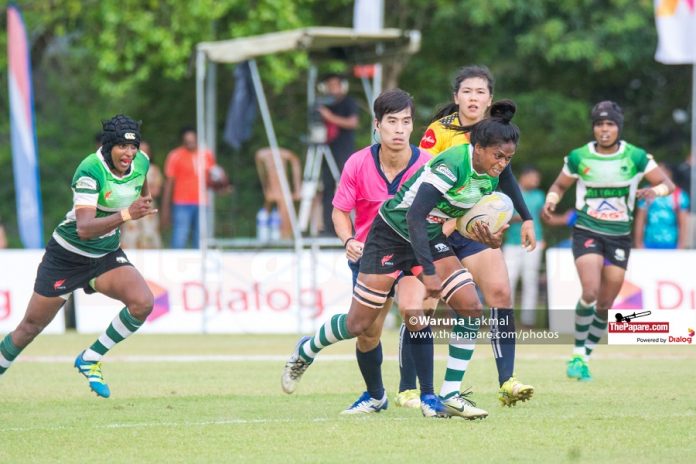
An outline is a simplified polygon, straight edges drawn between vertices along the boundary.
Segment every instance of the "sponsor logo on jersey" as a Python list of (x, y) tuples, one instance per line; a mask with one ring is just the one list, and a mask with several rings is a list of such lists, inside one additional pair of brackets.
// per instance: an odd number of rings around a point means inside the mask
[(394, 264), (393, 261), (391, 261), (393, 257), (393, 254), (389, 254), (384, 256), (381, 258), (381, 263), (382, 267), (391, 266), (395, 265)]
[(446, 165), (442, 164), (439, 164), (434, 170), (440, 173), (454, 182), (456, 182), (457, 178)]
[(618, 261), (625, 261), (626, 259), (626, 255), (625, 250), (621, 249), (616, 249), (615, 251), (614, 258)]
[(76, 181), (75, 188), (77, 189), (96, 190), (97, 188), (97, 181), (90, 177), (88, 177), (84, 176), (86, 177), (81, 177)]
[(65, 289), (65, 286), (63, 285), (66, 279), (62, 279), (54, 282), (53, 286), (54, 290), (61, 290)]
[(128, 263), (128, 262), (127, 258), (121, 256), (117, 256), (116, 259), (117, 262), (123, 264)]
[(124, 138), (127, 140), (136, 140), (136, 136), (135, 133), (130, 132), (126, 132), (125, 134), (124, 132)]
[(430, 223), (437, 224), (444, 224), (447, 220), (448, 219), (432, 215), (428, 215), (425, 220)]
[(445, 252), (449, 250), (449, 248), (446, 244), (442, 243), (436, 243), (434, 246), (435, 250), (440, 253)]
[(595, 240), (592, 238), (585, 240), (584, 245), (583, 243), (584, 248), (592, 248), (596, 247)]
[(583, 172), (583, 175), (587, 175), (590, 171), (591, 170), (589, 166), (588, 166), (584, 168), (582, 172)]
[(431, 129), (427, 129), (420, 142), (420, 146), (423, 148), (428, 149), (433, 147), (436, 143), (436, 139), (435, 132)]
[(596, 209), (596, 211), (600, 212), (611, 211), (618, 211), (618, 209), (609, 202), (605, 200), (604, 199)]
[(107, 200), (111, 197), (112, 193), (112, 191), (109, 191), (104, 194), (104, 198)]

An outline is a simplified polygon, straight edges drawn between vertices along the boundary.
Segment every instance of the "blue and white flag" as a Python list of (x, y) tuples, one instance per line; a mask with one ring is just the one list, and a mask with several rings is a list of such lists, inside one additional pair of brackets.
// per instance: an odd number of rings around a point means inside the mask
[(30, 53), (25, 26), (21, 13), (16, 5), (11, 4), (7, 10), (8, 58), (8, 76), (10, 103), (11, 142), (18, 226), (21, 240), (25, 248), (43, 248), (42, 206), (40, 190), (36, 136), (33, 109), (33, 95), (31, 77)]

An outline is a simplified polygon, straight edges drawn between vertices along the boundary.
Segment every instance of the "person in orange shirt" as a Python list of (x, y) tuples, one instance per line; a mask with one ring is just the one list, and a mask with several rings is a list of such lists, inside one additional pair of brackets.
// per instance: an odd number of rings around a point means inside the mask
[[(207, 204), (206, 198), (199, 199), (198, 172), (198, 152), (197, 133), (192, 127), (188, 126), (181, 129), (180, 133), (182, 144), (168, 154), (165, 163), (165, 182), (162, 197), (161, 222), (162, 229), (172, 225), (171, 248), (178, 249), (186, 248), (191, 235), (191, 248), (198, 248), (199, 244), (199, 207)], [(206, 178), (209, 178), (215, 164), (213, 155), (209, 150), (205, 150), (203, 154), (205, 158)]]

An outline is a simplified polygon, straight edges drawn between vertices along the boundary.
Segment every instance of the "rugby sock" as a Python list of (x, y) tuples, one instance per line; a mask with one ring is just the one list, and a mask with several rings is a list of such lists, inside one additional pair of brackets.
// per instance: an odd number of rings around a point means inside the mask
[(384, 395), (384, 389), (381, 368), (383, 357), (381, 341), (374, 349), (366, 352), (362, 352), (356, 347), (356, 356), (359, 367), (366, 385), (366, 388), (371, 397), (378, 400), (382, 399)]
[(491, 344), (498, 371), (500, 386), (512, 376), (514, 371), (516, 340), (514, 313), (512, 309), (504, 308), (490, 308), (491, 320), (490, 328), (491, 334)]
[(607, 320), (604, 320), (599, 317), (595, 310), (593, 319), (588, 331), (587, 338), (585, 344), (586, 357), (588, 360), (592, 352), (606, 331), (607, 327)]
[(354, 338), (348, 331), (347, 326), (347, 314), (339, 314), (333, 316), (317, 331), (313, 337), (299, 346), (298, 350), (300, 357), (308, 363), (314, 362), (313, 361), (320, 351), (328, 346), (343, 340)]
[(408, 343), (411, 347), (411, 351), (420, 387), (421, 394), (434, 394), (433, 380), (434, 364), (434, 345), (432, 331), (430, 325), (420, 330), (412, 332), (407, 330)]
[(575, 311), (575, 341), (573, 353), (575, 355), (586, 357), (586, 353), (585, 344), (594, 313), (596, 302), (586, 302), (579, 298)]
[(99, 337), (84, 353), (82, 357), (86, 361), (100, 361), (103, 356), (115, 345), (131, 335), (141, 327), (144, 322), (133, 317), (125, 306), (112, 321), (108, 328)]
[(460, 319), (458, 323), (452, 327), (452, 337), (449, 346), (449, 353), (447, 361), (447, 367), (444, 380), (440, 392), (440, 397), (446, 399), (456, 394), (460, 393), (461, 383), (475, 348), (477, 334), (480, 321), (476, 318), (465, 317)]
[(416, 369), (411, 349), (412, 345), (410, 339), (406, 325), (402, 323), (400, 330), (399, 347), (399, 357), (400, 379), (399, 392), (416, 389)]
[(10, 366), (14, 360), (20, 353), (22, 349), (16, 347), (12, 342), (11, 333), (6, 335), (0, 344), (0, 375), (4, 374), (4, 373)]

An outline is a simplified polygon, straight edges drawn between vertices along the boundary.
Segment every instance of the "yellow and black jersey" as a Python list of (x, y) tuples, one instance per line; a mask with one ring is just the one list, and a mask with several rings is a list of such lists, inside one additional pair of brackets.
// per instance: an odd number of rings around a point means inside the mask
[(454, 128), (461, 126), (457, 113), (453, 113), (442, 118), (430, 124), (424, 134), (419, 144), (419, 148), (423, 149), (435, 156), (453, 146), (469, 143), (469, 133), (459, 131)]

